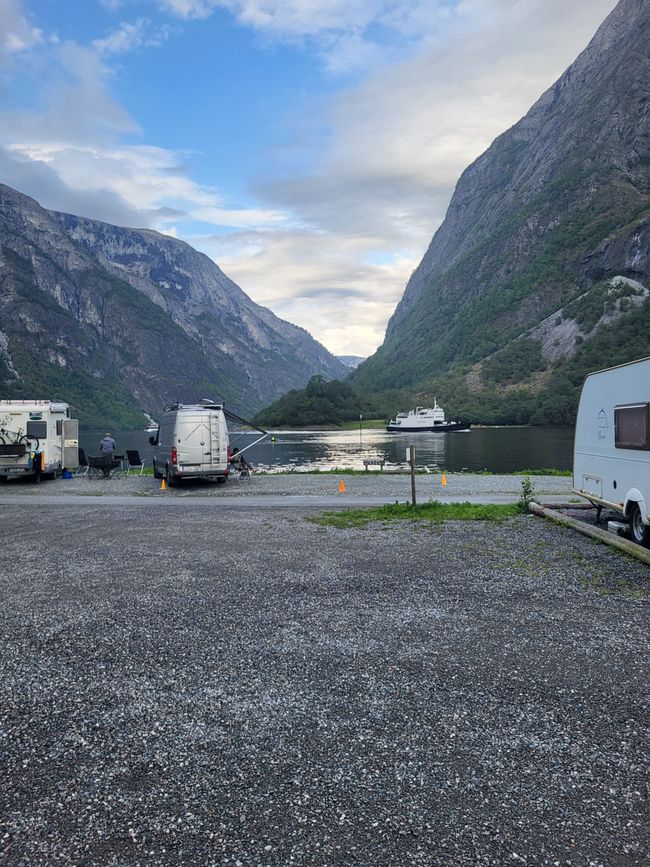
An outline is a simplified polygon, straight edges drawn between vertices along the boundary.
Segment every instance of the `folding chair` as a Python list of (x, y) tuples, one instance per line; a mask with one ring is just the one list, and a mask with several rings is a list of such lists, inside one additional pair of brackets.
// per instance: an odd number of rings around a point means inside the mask
[(101, 477), (108, 480), (118, 474), (121, 467), (121, 461), (109, 454), (98, 457), (89, 456), (88, 459), (91, 477)]
[(139, 469), (139, 475), (143, 474), (145, 464), (145, 460), (140, 459), (139, 450), (130, 450), (126, 449), (127, 459), (127, 476), (129, 475), (130, 471)]
[(78, 450), (78, 465), (75, 476), (87, 476), (89, 471), (89, 466), (87, 458), (84, 449), (80, 448)]

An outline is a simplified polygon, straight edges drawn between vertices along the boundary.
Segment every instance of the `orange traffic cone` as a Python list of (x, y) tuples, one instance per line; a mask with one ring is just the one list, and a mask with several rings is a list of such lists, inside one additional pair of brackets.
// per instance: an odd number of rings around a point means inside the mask
[(446, 486), (447, 484), (446, 474), (445, 476), (444, 472), (441, 477), (441, 484), (442, 486)]
[(165, 479), (163, 478), (161, 482), (160, 490), (164, 492), (167, 488)]
[(339, 486), (339, 493), (345, 493), (346, 491), (344, 480), (341, 480)]

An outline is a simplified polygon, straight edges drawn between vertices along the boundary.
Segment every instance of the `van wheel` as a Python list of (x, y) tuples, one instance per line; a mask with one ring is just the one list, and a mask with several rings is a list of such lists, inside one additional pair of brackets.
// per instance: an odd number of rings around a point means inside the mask
[(639, 544), (650, 547), (650, 527), (644, 524), (638, 504), (634, 503), (632, 507), (630, 518), (631, 533), (634, 541)]
[(169, 467), (167, 467), (165, 476), (166, 480), (167, 487), (173, 487), (176, 483), (175, 477), (170, 473)]
[(154, 459), (153, 461), (153, 474), (155, 479), (161, 479), (163, 478), (163, 474), (158, 471), (156, 467), (156, 463)]

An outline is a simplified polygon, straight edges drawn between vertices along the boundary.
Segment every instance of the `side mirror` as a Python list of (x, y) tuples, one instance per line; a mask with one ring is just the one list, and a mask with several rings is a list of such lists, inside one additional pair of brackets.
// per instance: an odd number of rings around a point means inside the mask
[(150, 435), (149, 440), (150, 445), (155, 446), (157, 443), (157, 437), (151, 436)]

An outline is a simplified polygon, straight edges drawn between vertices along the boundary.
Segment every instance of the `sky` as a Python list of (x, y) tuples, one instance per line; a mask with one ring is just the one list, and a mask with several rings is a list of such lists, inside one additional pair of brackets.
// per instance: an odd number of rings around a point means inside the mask
[(307, 330), (335, 354), (369, 356), (383, 341), (386, 325), (444, 215), (459, 175), (501, 132), (514, 124), (577, 56), (615, 5), (615, 0), (45, 0), (0, 0), (0, 181), (34, 197), (42, 206), (124, 226), (155, 229), (183, 240), (210, 256), (252, 299)]

